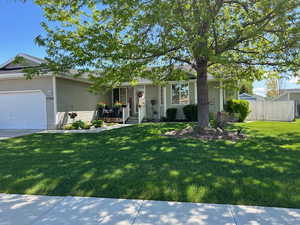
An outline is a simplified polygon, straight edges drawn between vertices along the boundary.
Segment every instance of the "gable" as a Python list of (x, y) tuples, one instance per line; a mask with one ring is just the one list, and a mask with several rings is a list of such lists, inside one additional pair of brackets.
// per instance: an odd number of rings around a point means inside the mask
[(25, 68), (31, 67), (35, 67), (40, 65), (41, 63), (45, 62), (45, 60), (35, 57), (25, 54), (18, 54), (18, 55), (11, 59), (1, 65), (0, 66), (0, 72), (6, 71), (21, 70)]
[(38, 66), (39, 64), (30, 60), (24, 58), (21, 60), (13, 61), (9, 63), (0, 69), (4, 70), (21, 69), (21, 68), (34, 67)]

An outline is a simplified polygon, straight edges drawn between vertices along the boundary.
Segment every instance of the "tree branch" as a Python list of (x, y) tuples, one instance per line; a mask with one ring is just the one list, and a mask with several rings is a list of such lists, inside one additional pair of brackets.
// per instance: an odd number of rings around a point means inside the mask
[(243, 9), (248, 13), (249, 12), (248, 5), (247, 3), (236, 0), (224, 0), (224, 3), (229, 4), (236, 4), (242, 6)]
[[(236, 61), (232, 60), (231, 62), (235, 64), (242, 64), (256, 66), (285, 66), (289, 65), (289, 63), (283, 62), (255, 62), (244, 60), (240, 60)], [(299, 66), (300, 66), (300, 64), (298, 63), (293, 63), (294, 65)]]
[(195, 68), (195, 64), (193, 63), (189, 60), (181, 58), (182, 57), (171, 56), (170, 58), (180, 62), (182, 62), (190, 65), (194, 68)]

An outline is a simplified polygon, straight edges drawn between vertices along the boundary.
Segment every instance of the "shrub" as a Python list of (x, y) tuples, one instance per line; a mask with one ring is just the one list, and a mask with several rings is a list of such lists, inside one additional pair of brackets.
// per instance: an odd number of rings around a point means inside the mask
[(86, 124), (86, 123), (80, 128), (87, 130), (88, 130), (92, 127), (91, 126), (90, 124)]
[(241, 122), (245, 121), (246, 118), (250, 112), (249, 107), (249, 102), (245, 100), (241, 100), (231, 99), (232, 100), (228, 100), (226, 110), (231, 114), (238, 113), (239, 115), (239, 122)]
[(191, 104), (183, 107), (183, 112), (185, 116), (188, 121), (197, 121), (197, 115), (198, 111), (197, 106), (196, 104)]
[(72, 123), (73, 128), (76, 129), (83, 128), (83, 127), (85, 124), (82, 120), (78, 120), (78, 121)]
[(167, 122), (168, 121), (166, 117), (161, 117), (160, 123), (161, 122)]
[(95, 128), (99, 128), (103, 126), (103, 121), (101, 120), (94, 120), (93, 119), (92, 124)]
[(73, 124), (68, 124), (64, 126), (63, 129), (66, 130), (74, 130), (75, 128), (71, 125)]
[(168, 108), (166, 113), (167, 117), (167, 120), (170, 121), (175, 121), (176, 120), (177, 108)]

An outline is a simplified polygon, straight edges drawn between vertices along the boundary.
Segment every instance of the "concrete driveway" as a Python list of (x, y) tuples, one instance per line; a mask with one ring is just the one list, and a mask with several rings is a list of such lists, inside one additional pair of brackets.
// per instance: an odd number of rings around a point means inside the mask
[(16, 137), (32, 134), (38, 132), (42, 131), (40, 130), (24, 130), (20, 129), (16, 130), (10, 129), (0, 129), (0, 140), (2, 140)]

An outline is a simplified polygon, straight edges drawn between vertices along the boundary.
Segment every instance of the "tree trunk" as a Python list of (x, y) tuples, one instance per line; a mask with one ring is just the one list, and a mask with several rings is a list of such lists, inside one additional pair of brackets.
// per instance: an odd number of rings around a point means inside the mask
[(209, 110), (208, 91), (207, 72), (208, 64), (207, 60), (200, 61), (202, 62), (197, 63), (197, 90), (198, 110), (198, 129), (203, 130), (209, 126)]

